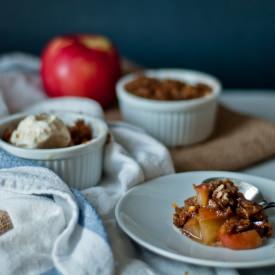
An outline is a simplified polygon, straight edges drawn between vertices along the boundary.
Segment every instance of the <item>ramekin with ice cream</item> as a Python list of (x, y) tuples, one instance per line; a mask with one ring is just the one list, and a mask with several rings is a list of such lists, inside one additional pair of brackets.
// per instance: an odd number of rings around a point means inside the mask
[[(42, 166), (48, 167), (55, 172), (67, 183), (72, 187), (83, 189), (97, 184), (101, 176), (102, 171), (103, 151), (108, 131), (106, 125), (102, 120), (82, 114), (62, 111), (64, 112), (58, 112), (32, 115), (24, 114), (12, 115), (0, 121), (0, 145), (2, 149), (15, 156), (35, 161)], [(76, 123), (82, 120), (82, 128), (85, 124), (87, 129), (83, 129), (81, 139), (76, 132)], [(91, 128), (91, 139), (88, 138), (87, 128)], [(7, 129), (11, 129), (10, 136), (8, 136)], [(83, 142), (78, 141), (83, 140)]]

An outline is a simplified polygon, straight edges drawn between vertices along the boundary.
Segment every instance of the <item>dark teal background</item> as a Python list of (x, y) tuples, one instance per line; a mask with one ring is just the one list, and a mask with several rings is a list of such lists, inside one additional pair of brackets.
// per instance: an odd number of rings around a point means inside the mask
[(98, 1), (90, 0), (75, 1), (63, 0), (50, 0), (46, 1), (36, 0), (6, 1), (0, 0), (0, 53), (15, 51), (24, 51), (39, 54), (45, 42), (53, 36), (64, 33), (83, 32), (100, 33), (110, 36), (118, 46), (122, 54), (140, 63), (150, 67), (180, 67), (191, 68), (206, 71), (215, 75), (223, 81), (225, 87), (244, 88), (275, 88), (275, 0), (267, 0), (170, 0), (149, 1), (143, 0)]

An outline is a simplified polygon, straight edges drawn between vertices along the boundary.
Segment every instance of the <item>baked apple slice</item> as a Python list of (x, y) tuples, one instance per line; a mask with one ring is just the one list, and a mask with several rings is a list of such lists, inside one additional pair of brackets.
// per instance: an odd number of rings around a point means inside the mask
[(253, 229), (246, 231), (238, 233), (227, 233), (223, 226), (222, 226), (219, 233), (219, 239), (224, 247), (226, 247), (235, 250), (253, 249), (258, 247), (262, 245), (263, 243), (263, 239), (255, 229)]
[(211, 245), (212, 244), (216, 243), (217, 239), (218, 240), (220, 229), (222, 225), (225, 221), (225, 218), (218, 215), (216, 211), (208, 208), (200, 208), (198, 218), (199, 223), (201, 232), (201, 238), (203, 243)]
[(186, 222), (182, 229), (183, 233), (192, 238), (196, 240), (201, 241), (201, 232), (199, 223), (197, 218), (196, 217), (192, 217)]
[(209, 187), (207, 184), (202, 184), (198, 185), (194, 185), (194, 187), (197, 193), (197, 201), (200, 206), (203, 207), (207, 206), (209, 199), (210, 192)]

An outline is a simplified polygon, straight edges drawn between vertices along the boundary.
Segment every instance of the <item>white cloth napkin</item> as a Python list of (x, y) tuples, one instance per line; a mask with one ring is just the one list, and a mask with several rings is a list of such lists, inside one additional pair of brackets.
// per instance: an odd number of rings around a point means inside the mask
[(72, 274), (87, 275), (99, 274), (110, 275), (113, 270), (113, 255), (104, 233), (102, 225), (95, 212), (85, 200), (76, 190), (73, 194), (65, 183), (51, 171), (45, 168), (35, 167), (19, 167), (0, 170), (0, 209), (7, 212), (13, 225), (12, 229), (0, 236), (0, 260), (1, 274), (58, 274), (58, 271), (68, 275)]
[[(176, 262), (162, 258), (147, 251), (138, 249), (130, 240), (130, 239), (117, 228), (113, 213), (114, 207), (118, 199), (129, 189), (135, 185), (149, 179), (174, 172), (170, 156), (165, 147), (141, 131), (123, 124), (111, 124), (110, 128), (112, 135), (112, 141), (107, 145), (105, 150), (104, 177), (98, 186), (84, 190), (83, 193), (96, 209), (101, 216), (109, 236), (115, 262), (115, 272), (118, 274), (130, 275), (143, 274), (183, 274), (187, 271), (189, 275), (194, 274), (224, 274), (229, 275), (237, 274), (237, 271), (230, 269), (217, 269), (202, 267)], [(46, 98), (42, 91), (37, 69), (39, 66), (39, 59), (21, 54), (14, 55), (6, 56), (0, 59), (0, 89), (7, 104), (9, 110), (13, 112), (22, 110)]]
[(6, 104), (4, 102), (3, 96), (1, 92), (0, 93), (0, 118), (8, 114), (8, 110)]

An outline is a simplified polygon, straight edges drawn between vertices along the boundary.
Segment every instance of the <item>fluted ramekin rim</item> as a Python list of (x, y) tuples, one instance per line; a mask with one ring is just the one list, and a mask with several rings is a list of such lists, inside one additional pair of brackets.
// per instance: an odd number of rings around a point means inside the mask
[[(195, 107), (201, 106), (210, 101), (216, 100), (219, 96), (222, 90), (222, 86), (219, 80), (215, 77), (211, 75), (198, 71), (182, 69), (150, 69), (139, 72), (131, 73), (124, 76), (117, 82), (116, 89), (119, 100), (123, 100), (132, 104), (143, 108), (155, 110), (170, 111), (181, 109), (189, 109)], [(163, 78), (176, 79), (176, 80), (180, 79), (184, 80), (185, 77), (190, 77), (190, 76), (198, 81), (208, 84), (212, 88), (212, 92), (208, 95), (199, 98), (187, 100), (179, 100), (175, 101), (161, 100), (148, 99), (143, 97), (136, 96), (126, 91), (124, 87), (126, 83), (134, 79), (141, 74), (146, 76), (150, 76), (165, 79)]]

